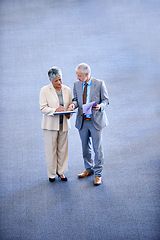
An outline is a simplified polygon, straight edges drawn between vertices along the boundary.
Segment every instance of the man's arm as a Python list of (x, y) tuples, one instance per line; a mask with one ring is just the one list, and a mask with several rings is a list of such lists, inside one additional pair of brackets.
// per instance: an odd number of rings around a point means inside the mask
[(101, 90), (101, 101), (100, 105), (101, 107), (101, 111), (102, 111), (109, 105), (109, 101), (108, 94), (104, 81), (102, 81), (101, 87), (100, 92)]
[(105, 84), (103, 80), (100, 87), (101, 100), (100, 104), (98, 104), (95, 106), (93, 106), (93, 110), (100, 111), (98, 110), (103, 111), (107, 105), (109, 105), (109, 102), (107, 90)]
[(73, 110), (78, 107), (78, 99), (76, 90), (75, 85), (74, 83), (73, 93), (74, 97), (72, 100), (72, 104), (70, 104), (68, 110), (72, 111)]

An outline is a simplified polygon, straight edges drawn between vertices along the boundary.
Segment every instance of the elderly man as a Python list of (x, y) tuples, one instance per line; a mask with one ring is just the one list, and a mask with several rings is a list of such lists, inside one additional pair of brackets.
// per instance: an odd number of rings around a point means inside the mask
[[(80, 178), (84, 178), (91, 175), (95, 174), (94, 185), (100, 185), (101, 183), (102, 169), (104, 157), (102, 146), (102, 130), (107, 124), (107, 119), (105, 111), (105, 107), (109, 104), (108, 96), (104, 81), (96, 79), (91, 76), (91, 70), (89, 66), (85, 63), (81, 63), (75, 68), (78, 81), (75, 82), (73, 91), (74, 97), (72, 103), (69, 107), (70, 110), (73, 110), (78, 107), (76, 122), (76, 128), (78, 128), (82, 144), (83, 155), (84, 161), (85, 171), (77, 175)], [(84, 115), (82, 105), (94, 101), (98, 104), (92, 108), (92, 114)], [(92, 139), (94, 154), (95, 152), (95, 157), (93, 161), (92, 153), (91, 144), (91, 139)]]

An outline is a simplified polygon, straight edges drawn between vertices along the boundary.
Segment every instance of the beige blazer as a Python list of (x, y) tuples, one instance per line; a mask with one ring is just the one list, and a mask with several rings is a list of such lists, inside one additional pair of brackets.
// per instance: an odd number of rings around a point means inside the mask
[[(51, 82), (50, 84), (41, 88), (39, 99), (40, 109), (43, 114), (42, 119), (42, 123), (41, 125), (42, 129), (52, 130), (56, 130), (59, 131), (60, 124), (59, 123), (59, 115), (52, 115), (59, 106), (59, 99), (57, 95), (56, 91), (53, 86)], [(63, 97), (64, 105), (65, 110), (67, 110), (68, 106), (72, 103), (72, 99), (71, 90), (70, 88), (64, 85), (62, 85), (62, 93)], [(67, 119), (64, 114), (63, 123), (63, 131), (68, 131), (69, 127), (70, 129), (70, 124), (68, 119)]]

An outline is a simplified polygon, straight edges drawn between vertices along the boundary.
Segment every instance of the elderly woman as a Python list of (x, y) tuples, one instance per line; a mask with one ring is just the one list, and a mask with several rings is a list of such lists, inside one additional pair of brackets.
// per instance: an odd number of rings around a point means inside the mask
[(49, 79), (51, 82), (50, 84), (41, 88), (39, 101), (40, 105), (41, 112), (43, 113), (42, 122), (42, 128), (44, 133), (45, 153), (46, 151), (47, 171), (50, 183), (51, 182), (55, 181), (56, 173), (60, 177), (62, 181), (68, 181), (64, 174), (66, 172), (68, 165), (68, 128), (69, 130), (68, 122), (68, 118), (70, 118), (70, 114), (54, 114), (57, 112), (62, 112), (67, 110), (72, 101), (71, 90), (70, 88), (62, 84), (62, 74), (60, 69), (56, 67), (52, 67), (48, 72)]

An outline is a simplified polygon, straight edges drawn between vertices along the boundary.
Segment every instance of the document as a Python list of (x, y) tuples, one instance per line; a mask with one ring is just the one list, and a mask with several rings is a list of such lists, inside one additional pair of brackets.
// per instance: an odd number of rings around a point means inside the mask
[(54, 112), (53, 115), (65, 114), (72, 113), (76, 113), (76, 111), (64, 111), (62, 112)]
[(97, 102), (95, 100), (94, 102), (86, 103), (88, 104), (83, 104), (82, 108), (83, 106), (83, 112), (85, 115), (92, 114), (92, 108), (93, 106), (97, 106)]

